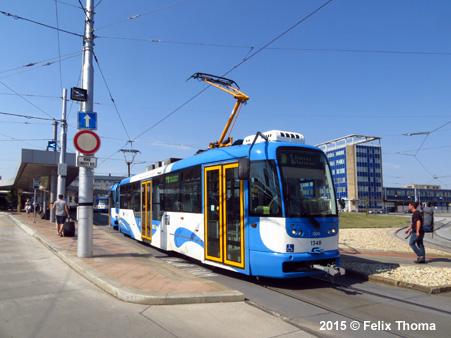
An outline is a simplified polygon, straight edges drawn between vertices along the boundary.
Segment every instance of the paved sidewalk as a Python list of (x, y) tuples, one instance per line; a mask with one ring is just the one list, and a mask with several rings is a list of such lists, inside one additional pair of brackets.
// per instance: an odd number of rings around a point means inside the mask
[(35, 219), (31, 216), (27, 217), (25, 213), (9, 213), (9, 217), (26, 232), (36, 238), (52, 251), (76, 271), (93, 283), (119, 299), (129, 302), (152, 305), (191, 304), (198, 303), (235, 302), (244, 300), (244, 295), (238, 291), (230, 289), (218, 283), (197, 277), (156, 258), (143, 249), (114, 237), (100, 227), (94, 226), (93, 235), (93, 258), (77, 258), (77, 237), (60, 237), (56, 235), (55, 225), (47, 220)]
[[(33, 337), (40, 338), (67, 337), (123, 337), (127, 335), (142, 337), (236, 337), (257, 338), (280, 337), (292, 338), (299, 337), (315, 337), (310, 333), (286, 321), (280, 317), (262, 310), (243, 301), (234, 301), (243, 299), (241, 294), (217, 284), (188, 275), (169, 264), (152, 261), (150, 270), (147, 262), (151, 257), (132, 243), (115, 238), (101, 227), (94, 229), (94, 257), (87, 259), (76, 259), (76, 241), (72, 238), (58, 238), (52, 222), (39, 220), (35, 223), (29, 218), (0, 212), (0, 236), (2, 240), (0, 263), (0, 313), (0, 337)], [(119, 301), (96, 287), (75, 272), (66, 263), (82, 274), (87, 273), (89, 278), (103, 288), (111, 288), (110, 293), (116, 292), (115, 296), (129, 302)], [(104, 266), (117, 266), (116, 277), (108, 277)], [(148, 283), (136, 271), (152, 279), (155, 283)], [(60, 261), (46, 246), (52, 250), (66, 262)], [(133, 270), (123, 269), (123, 265), (133, 266)], [(135, 288), (124, 283), (133, 284), (140, 279)], [(138, 265), (148, 265), (142, 271)], [(106, 265), (100, 263), (106, 260), (111, 261)]]

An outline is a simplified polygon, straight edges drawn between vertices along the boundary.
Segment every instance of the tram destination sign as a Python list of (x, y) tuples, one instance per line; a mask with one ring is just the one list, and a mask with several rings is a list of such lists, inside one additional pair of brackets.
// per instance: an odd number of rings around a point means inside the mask
[(78, 156), (77, 161), (77, 167), (94, 168), (98, 167), (97, 166), (97, 159), (96, 157), (88, 156)]
[(293, 151), (289, 152), (279, 152), (279, 160), (282, 165), (287, 166), (293, 167), (310, 168), (316, 168), (320, 167), (320, 158), (319, 154), (309, 151)]

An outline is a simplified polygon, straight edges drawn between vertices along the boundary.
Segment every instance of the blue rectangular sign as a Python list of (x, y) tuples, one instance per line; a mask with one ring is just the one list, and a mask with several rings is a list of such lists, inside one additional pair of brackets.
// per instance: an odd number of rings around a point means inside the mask
[(78, 112), (78, 129), (98, 130), (97, 129), (97, 113), (93, 112), (92, 113)]

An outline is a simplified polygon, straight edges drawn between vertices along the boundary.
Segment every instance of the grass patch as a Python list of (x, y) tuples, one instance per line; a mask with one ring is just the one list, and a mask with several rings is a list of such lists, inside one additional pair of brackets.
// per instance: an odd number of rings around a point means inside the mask
[(339, 225), (341, 229), (358, 228), (399, 228), (410, 225), (410, 217), (394, 216), (383, 215), (377, 214), (355, 213), (339, 213)]

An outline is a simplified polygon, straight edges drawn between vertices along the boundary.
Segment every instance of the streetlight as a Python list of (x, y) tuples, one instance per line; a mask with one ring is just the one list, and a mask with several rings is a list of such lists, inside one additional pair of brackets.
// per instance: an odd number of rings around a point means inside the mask
[[(130, 177), (130, 164), (132, 164), (134, 160), (137, 153), (140, 153), (140, 151), (132, 149), (122, 149), (119, 151), (123, 152), (125, 161), (128, 167), (128, 177)], [(131, 159), (127, 159), (127, 154), (132, 154), (128, 156), (131, 157)]]

